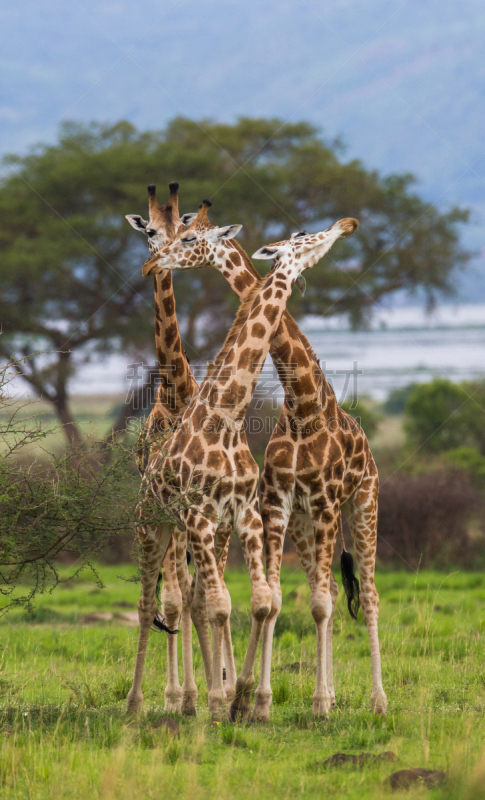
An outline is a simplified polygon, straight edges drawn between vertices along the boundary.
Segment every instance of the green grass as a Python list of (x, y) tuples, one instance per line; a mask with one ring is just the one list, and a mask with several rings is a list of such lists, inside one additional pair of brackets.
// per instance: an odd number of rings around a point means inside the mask
[[(442, 768), (450, 776), (446, 787), (432, 791), (414, 790), (404, 796), (474, 800), (485, 796), (485, 574), (378, 573), (377, 583), (381, 599), (380, 628), (384, 684), (390, 704), (387, 719), (374, 718), (369, 712), (371, 682), (368, 638), (361, 614), (357, 623), (349, 619), (342, 596), (338, 600), (334, 644), (337, 706), (328, 723), (313, 719), (311, 701), (314, 686), (315, 641), (304, 576), (300, 571), (283, 571), (284, 604), (277, 628), (274, 652), (272, 722), (268, 725), (210, 725), (201, 658), (194, 643), (196, 677), (200, 692), (197, 719), (179, 718), (181, 738), (173, 738), (162, 728), (151, 727), (162, 715), (166, 657), (164, 635), (151, 634), (144, 682), (145, 716), (132, 720), (124, 714), (124, 702), (130, 683), (138, 631), (118, 619), (89, 625), (79, 623), (84, 614), (100, 611), (125, 612), (118, 602), (137, 604), (138, 586), (116, 578), (134, 571), (127, 567), (101, 568), (105, 590), (80, 581), (41, 598), (33, 614), (10, 614), (1, 621), (0, 798), (136, 799), (147, 798), (320, 798), (326, 795), (362, 799), (388, 796), (381, 782), (393, 771), (408, 767)], [(249, 632), (249, 584), (246, 572), (233, 570), (226, 577), (233, 601), (232, 621), (237, 664), (240, 668)], [(348, 766), (325, 768), (322, 762), (335, 752), (378, 752), (393, 750), (399, 758), (398, 762), (370, 764), (358, 769)]]

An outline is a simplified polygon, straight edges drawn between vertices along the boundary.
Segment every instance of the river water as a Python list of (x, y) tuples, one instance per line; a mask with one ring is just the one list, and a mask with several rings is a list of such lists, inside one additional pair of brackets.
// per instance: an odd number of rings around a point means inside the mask
[[(301, 324), (319, 357), (329, 379), (333, 384), (339, 398), (365, 394), (380, 400), (384, 399), (392, 389), (414, 382), (425, 382), (436, 376), (444, 376), (454, 381), (485, 378), (485, 304), (442, 305), (429, 317), (421, 307), (398, 308), (376, 311), (370, 331), (350, 331), (345, 319), (337, 317), (324, 319), (313, 316), (305, 318)], [(133, 384), (133, 368), (128, 365), (126, 357), (114, 356), (102, 361), (93, 360), (79, 366), (77, 374), (72, 380), (70, 389), (73, 394), (95, 395), (100, 394), (125, 395)], [(273, 389), (268, 378), (271, 368), (269, 362), (263, 375), (269, 393), (280, 396), (279, 381), (274, 381)], [(25, 387), (16, 382), (16, 389), (25, 392)], [(205, 369), (204, 364), (196, 376), (200, 379)]]

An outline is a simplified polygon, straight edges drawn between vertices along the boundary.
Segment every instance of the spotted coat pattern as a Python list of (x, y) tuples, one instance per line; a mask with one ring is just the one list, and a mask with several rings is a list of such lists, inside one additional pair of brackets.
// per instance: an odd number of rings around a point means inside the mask
[[(156, 610), (156, 585), (160, 568), (163, 576), (161, 600), (162, 612), (168, 627), (174, 631), (182, 621), (183, 686), (179, 682), (177, 658), (177, 635), (167, 635), (167, 668), (168, 680), (165, 692), (165, 710), (172, 712), (196, 713), (197, 691), (193, 671), (191, 629), (191, 616), (199, 637), (208, 685), (211, 679), (212, 659), (203, 583), (195, 577), (194, 586), (187, 567), (186, 554), (186, 531), (179, 529), (145, 524), (137, 527), (137, 536), (141, 551), (141, 597), (139, 602), (140, 632), (137, 663), (141, 664), (138, 674), (140, 686), (131, 689), (128, 699), (128, 711), (139, 711), (142, 703), (141, 678), (148, 631)], [(164, 449), (170, 436), (181, 420), (185, 409), (199, 389), (182, 346), (177, 320), (171, 272), (167, 270), (154, 277), (155, 323), (155, 339), (160, 380), (152, 410), (139, 438), (137, 458), (140, 471), (143, 475), (151, 452)], [(174, 236), (181, 223), (178, 210), (178, 185), (174, 182), (170, 187), (170, 198), (164, 206), (158, 203), (154, 186), (148, 186), (149, 216), (148, 222), (136, 215), (129, 215), (127, 219), (133, 227), (147, 235), (150, 252), (154, 254)], [(225, 658), (228, 678), (226, 689), (228, 696), (233, 697), (235, 692), (235, 671), (229, 627), (225, 631)], [(223, 532), (223, 541), (227, 543), (217, 555), (222, 585), (226, 592), (223, 576), (229, 540), (227, 533)], [(143, 506), (139, 507), (139, 513), (143, 518)]]
[[(365, 434), (357, 423), (340, 408), (309, 343), (286, 310), (271, 343), (271, 354), (285, 390), (285, 403), (266, 452), (262, 483), (261, 508), (264, 522), (267, 557), (267, 577), (273, 593), (272, 608), (264, 629), (261, 680), (256, 695), (255, 715), (262, 720), (268, 719), (271, 700), (270, 675), (272, 637), (277, 616), (281, 607), (280, 570), (284, 536), (287, 528), (295, 545), (312, 590), (311, 606), (317, 629), (317, 687), (314, 697), (314, 712), (326, 714), (335, 701), (332, 670), (332, 635), (333, 613), (337, 589), (330, 570), (342, 506), (349, 522), (361, 578), (360, 599), (370, 635), (373, 684), (371, 703), (374, 711), (385, 713), (386, 700), (380, 677), (380, 658), (377, 631), (378, 597), (374, 582), (377, 511), (378, 475)], [(244, 298), (258, 277), (247, 256), (235, 241), (227, 238), (233, 230), (213, 229), (208, 220), (206, 203), (187, 231), (179, 233), (170, 248), (180, 263), (183, 258), (187, 269), (209, 264), (219, 269), (240, 297)], [(329, 236), (329, 231), (316, 234), (299, 233), (287, 242), (276, 243), (260, 250), (259, 257), (276, 259), (275, 265), (303, 258), (310, 267), (321, 258)], [(157, 259), (150, 259), (144, 266), (145, 275), (157, 268)]]

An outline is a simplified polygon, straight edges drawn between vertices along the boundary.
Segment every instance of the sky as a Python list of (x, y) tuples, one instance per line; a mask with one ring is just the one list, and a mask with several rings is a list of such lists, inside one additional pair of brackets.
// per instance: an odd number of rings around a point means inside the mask
[(471, 208), (471, 222), (463, 230), (463, 244), (477, 253), (468, 275), (461, 281), (460, 296), (466, 300), (485, 300), (485, 63), (485, 4), (479, 0), (340, 0), (325, 4), (318, 0), (230, 0), (146, 0), (142, 3), (115, 0), (70, 4), (56, 0), (21, 0), (0, 6), (0, 153), (25, 153), (35, 145), (54, 141), (61, 120), (113, 122), (124, 117), (143, 129), (161, 128), (176, 115), (232, 122), (239, 116), (276, 116), (286, 121), (308, 120), (321, 128), (325, 138), (341, 137), (346, 147), (345, 158), (357, 158), (382, 172), (412, 172), (418, 177), (420, 194), (444, 210), (456, 204)]

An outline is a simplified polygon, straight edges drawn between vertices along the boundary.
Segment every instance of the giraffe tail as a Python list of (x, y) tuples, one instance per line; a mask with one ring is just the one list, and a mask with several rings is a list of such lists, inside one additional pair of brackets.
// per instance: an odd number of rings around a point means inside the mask
[(342, 583), (347, 599), (348, 610), (353, 619), (357, 619), (357, 616), (360, 604), (359, 595), (359, 582), (355, 574), (354, 563), (353, 557), (346, 549), (343, 535), (342, 518), (340, 514), (339, 529), (342, 544), (341, 561), (341, 567)]
[[(177, 634), (179, 629), (170, 629), (166, 624), (165, 619), (158, 609), (151, 625), (152, 630), (159, 632), (165, 632), (168, 634)], [(160, 572), (157, 580), (156, 591), (156, 595), (158, 602), (161, 602), (160, 597), (160, 587), (162, 579), (162, 573)]]

